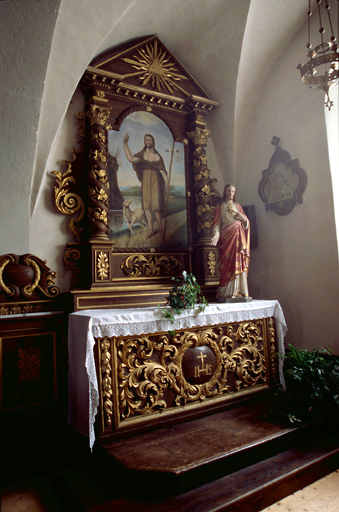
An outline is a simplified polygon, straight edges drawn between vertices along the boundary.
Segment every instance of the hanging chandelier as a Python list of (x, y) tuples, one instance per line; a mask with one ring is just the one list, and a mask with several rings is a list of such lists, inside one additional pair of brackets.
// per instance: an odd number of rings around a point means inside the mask
[[(331, 10), (328, 0), (316, 0), (319, 22), (319, 44), (313, 48), (311, 41), (311, 19), (313, 12), (311, 9), (311, 0), (309, 0), (309, 6), (307, 14), (308, 18), (308, 41), (306, 46), (308, 51), (307, 56), (307, 63), (296, 66), (300, 70), (301, 76), (301, 80), (309, 87), (313, 89), (322, 90), (325, 92), (325, 105), (330, 111), (334, 101), (330, 101), (329, 93), (331, 88), (339, 82), (339, 52), (337, 40), (333, 28), (330, 10)], [(339, 15), (339, 4), (338, 6), (338, 17)], [(330, 37), (327, 36), (330, 32)]]

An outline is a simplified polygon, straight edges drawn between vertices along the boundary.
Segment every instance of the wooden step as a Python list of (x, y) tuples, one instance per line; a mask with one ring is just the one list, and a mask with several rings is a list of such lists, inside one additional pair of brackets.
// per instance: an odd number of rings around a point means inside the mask
[(238, 453), (250, 450), (255, 447), (263, 447), (269, 442), (283, 438), (294, 433), (301, 432), (300, 428), (278, 424), (268, 420), (265, 415), (269, 406), (265, 401), (227, 410), (200, 418), (117, 441), (101, 445), (102, 450), (110, 457), (114, 458), (122, 464), (126, 469), (133, 470), (171, 473), (179, 475), (188, 472), (201, 466), (209, 465), (213, 462), (231, 457)]
[(295, 445), (298, 441), (309, 429), (306, 425), (298, 428), (274, 423), (265, 418), (269, 403), (261, 401), (220, 412), (198, 419), (124, 439), (101, 446), (102, 455), (106, 457), (107, 471), (110, 472), (110, 463), (118, 462), (123, 469), (128, 472), (128, 480), (139, 493), (147, 493), (149, 478), (157, 484), (152, 494), (179, 494), (271, 456)]
[[(96, 505), (87, 510), (94, 512), (167, 512), (171, 511), (184, 512), (256, 512), (287, 496), (331, 472), (339, 467), (339, 455), (338, 438), (329, 438), (325, 436), (320, 436), (316, 439), (312, 438), (310, 441), (257, 463), (244, 468), (185, 493), (165, 499), (152, 500), (138, 497), (130, 488), (130, 497), (120, 497), (104, 504)], [(151, 490), (154, 484), (150, 477), (148, 486)]]
[(339, 467), (339, 435), (325, 435), (320, 433), (320, 426), (305, 425), (298, 428), (281, 425), (268, 421), (265, 415), (268, 404), (259, 401), (202, 418), (117, 441), (97, 448), (88, 468), (82, 467), (74, 476), (63, 474), (63, 480), (70, 493), (81, 505), (82, 509), (91, 512), (163, 512), (167, 511), (186, 512), (206, 512), (229, 511), (253, 512), (258, 511), (318, 479)]

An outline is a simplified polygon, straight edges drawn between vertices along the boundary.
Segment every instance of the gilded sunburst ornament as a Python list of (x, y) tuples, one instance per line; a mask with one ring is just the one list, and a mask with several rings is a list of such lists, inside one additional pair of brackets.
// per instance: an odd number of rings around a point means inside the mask
[(158, 47), (157, 41), (155, 41), (153, 45), (149, 44), (142, 48), (137, 49), (137, 54), (132, 57), (134, 58), (123, 58), (124, 61), (132, 65), (133, 68), (137, 70), (136, 72), (125, 74), (125, 77), (139, 76), (143, 87), (149, 83), (159, 91), (166, 89), (173, 94), (174, 90), (179, 90), (188, 96), (188, 93), (176, 82), (188, 79), (185, 76), (180, 74), (174, 64), (170, 57), (164, 49)]

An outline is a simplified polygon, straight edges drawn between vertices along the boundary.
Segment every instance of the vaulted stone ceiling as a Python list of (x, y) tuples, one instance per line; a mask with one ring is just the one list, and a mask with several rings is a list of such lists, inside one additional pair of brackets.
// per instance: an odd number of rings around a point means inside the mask
[[(86, 66), (96, 55), (129, 39), (156, 33), (163, 42), (214, 99), (222, 105), (209, 117), (209, 126), (212, 130), (214, 148), (220, 168), (234, 173), (234, 158), (237, 169), (241, 165), (241, 148), (245, 145), (253, 113), (265, 82), (276, 62), (305, 22), (306, 14), (306, 0), (174, 0), (111, 0), (72, 2), (61, 0), (59, 12), (55, 28), (46, 75), (37, 146), (39, 156), (36, 160), (32, 185), (31, 211), (34, 206), (49, 157), (48, 148), (52, 148), (68, 104)], [(60, 74), (64, 73), (60, 88)]]

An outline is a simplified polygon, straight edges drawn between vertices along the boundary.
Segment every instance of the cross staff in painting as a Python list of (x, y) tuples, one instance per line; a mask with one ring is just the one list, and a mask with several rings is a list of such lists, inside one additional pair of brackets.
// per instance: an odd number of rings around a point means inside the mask
[(235, 202), (236, 188), (231, 184), (227, 184), (224, 189), (222, 204), (216, 210), (212, 225), (212, 233), (211, 244), (219, 247), (220, 273), (220, 281), (217, 293), (217, 299), (248, 297), (248, 290), (247, 279), (250, 255), (250, 228), (249, 221), (241, 205)]
[(133, 156), (128, 145), (129, 135), (127, 132), (123, 140), (125, 153), (128, 160), (132, 165), (137, 175), (138, 180), (141, 182), (142, 202), (142, 207), (145, 212), (149, 230), (147, 238), (149, 238), (156, 234), (154, 227), (154, 216), (156, 221), (160, 235), (164, 238), (164, 229), (162, 225), (162, 216), (165, 212), (166, 192), (168, 185), (168, 177), (164, 162), (162, 157), (155, 148), (155, 141), (153, 136), (149, 134), (144, 135), (144, 148)]

